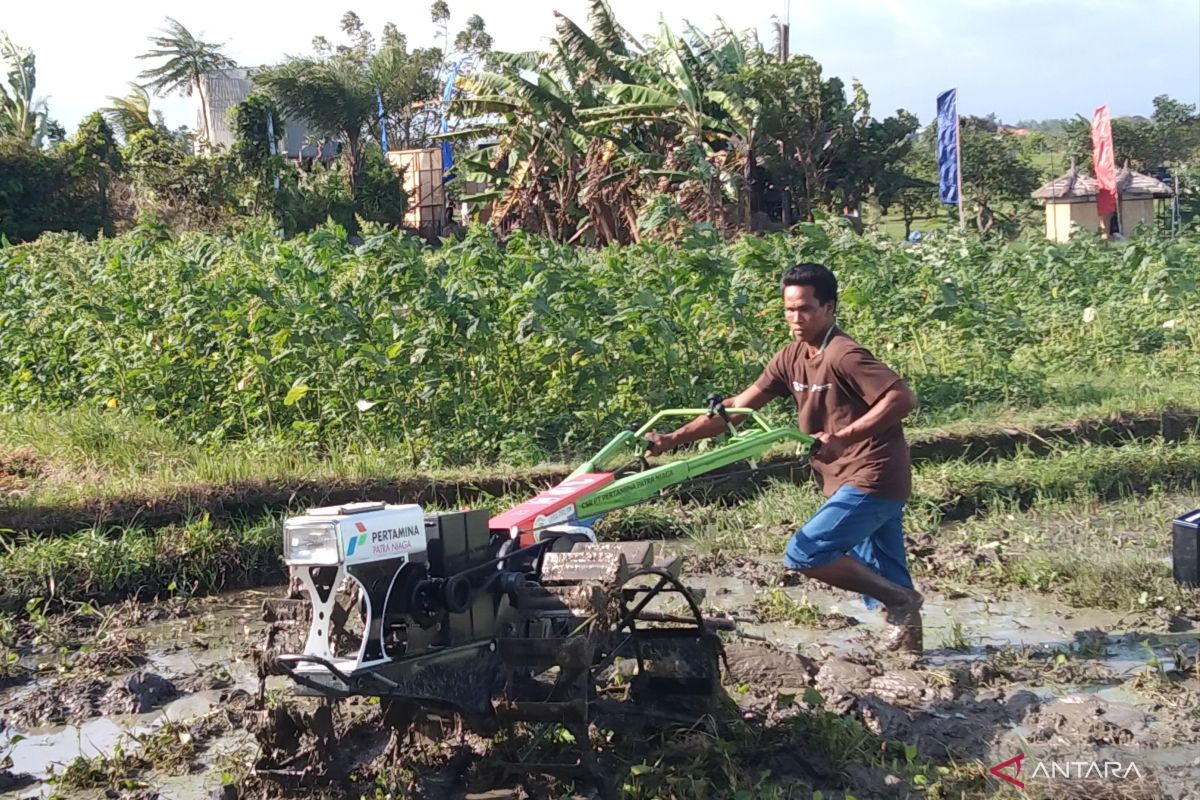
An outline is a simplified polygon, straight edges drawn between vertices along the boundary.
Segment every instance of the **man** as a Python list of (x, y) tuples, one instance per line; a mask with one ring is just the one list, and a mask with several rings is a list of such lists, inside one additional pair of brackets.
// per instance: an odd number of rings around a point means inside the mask
[[(916, 408), (917, 398), (900, 377), (836, 326), (837, 280), (827, 266), (805, 262), (786, 271), (781, 281), (784, 310), (794, 341), (775, 355), (755, 383), (725, 403), (726, 407), (758, 409), (776, 397), (791, 395), (797, 403), (799, 427), (821, 441), (811, 466), (822, 480), (826, 501), (790, 540), (785, 554), (785, 565), (830, 585), (862, 594), (868, 608), (886, 607), (888, 649), (920, 654), (922, 650), (921, 594), (915, 591), (908, 569), (901, 522), (902, 510), (911, 493), (911, 465), (901, 421)], [(726, 428), (721, 418), (701, 416), (668, 434), (648, 433), (651, 456), (720, 433)]]

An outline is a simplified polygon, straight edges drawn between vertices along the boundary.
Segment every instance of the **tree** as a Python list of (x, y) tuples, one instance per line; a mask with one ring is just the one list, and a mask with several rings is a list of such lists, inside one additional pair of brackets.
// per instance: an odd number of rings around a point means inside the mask
[(74, 205), (81, 218), (87, 219), (90, 228), (101, 230), (107, 235), (114, 234), (114, 220), (111, 206), (110, 189), (115, 179), (123, 170), (124, 164), (113, 130), (100, 112), (93, 112), (82, 121), (73, 137), (61, 149), (61, 157), (80, 199)]
[(1038, 186), (1038, 175), (1018, 146), (1012, 135), (996, 130), (988, 118), (965, 117), (960, 120), (961, 142), (961, 176), (964, 196), (961, 202), (972, 201), (976, 206), (976, 225), (982, 233), (990, 230), (995, 220), (994, 205), (1003, 200), (1028, 204), (1030, 193)]
[(211, 146), (212, 128), (209, 117), (207, 98), (204, 93), (203, 77), (210, 73), (235, 67), (236, 63), (221, 52), (221, 45), (203, 41), (195, 36), (176, 20), (167, 16), (168, 27), (162, 31), (160, 36), (149, 38), (156, 48), (138, 56), (139, 59), (166, 59), (158, 66), (140, 73), (138, 77), (149, 82), (145, 85), (159, 95), (178, 92), (190, 97), (194, 89), (199, 96), (204, 130), (201, 145), (203, 149)]
[(7, 67), (7, 87), (0, 84), (0, 135), (12, 136), (40, 148), (45, 138), (48, 128), (47, 107), (44, 100), (35, 100), (36, 72), (35, 56), (32, 50), (16, 46), (6, 34), (0, 33), (0, 58)]
[(856, 125), (855, 135), (846, 141), (839, 155), (839, 162), (832, 175), (834, 186), (841, 191), (843, 204), (855, 209), (871, 192), (877, 196), (897, 188), (916, 188), (924, 184), (908, 169), (914, 164), (907, 157), (913, 146), (913, 139), (918, 129), (918, 121), (913, 114), (902, 109), (896, 115), (881, 121), (870, 118), (864, 123)]
[(917, 219), (934, 217), (943, 213), (943, 208), (938, 199), (938, 176), (932, 136), (917, 136), (902, 158), (881, 176), (876, 184), (876, 192), (881, 208), (890, 215), (893, 209), (899, 209), (904, 225), (904, 239), (908, 238)]
[(130, 92), (124, 97), (120, 98), (109, 96), (111, 105), (100, 110), (113, 129), (126, 142), (138, 132), (156, 127), (151, 115), (149, 94), (143, 86), (130, 82)]
[[(1155, 110), (1150, 119), (1130, 117), (1116, 117), (1111, 120), (1115, 161), (1118, 166), (1126, 164), (1137, 171), (1152, 172), (1164, 168), (1176, 168), (1200, 157), (1200, 119), (1194, 106), (1160, 95), (1153, 100)], [(1090, 169), (1092, 149), (1090, 120), (1080, 116), (1066, 125), (1069, 148), (1077, 162), (1083, 169)]]
[(371, 69), (349, 54), (336, 54), (323, 58), (292, 58), (282, 64), (259, 71), (254, 76), (254, 82), (266, 92), (280, 109), (294, 119), (303, 120), (317, 133), (337, 138), (343, 145), (342, 154), (346, 172), (346, 180), (351, 199), (356, 199), (362, 165), (362, 144), (364, 133), (375, 112), (377, 100)]
[(768, 163), (778, 177), (801, 201), (802, 215), (810, 218), (814, 208), (831, 205), (836, 173), (860, 132), (870, 121), (867, 95), (859, 84), (854, 83), (854, 98), (847, 102), (844, 84), (837, 77), (824, 79), (820, 64), (810, 56), (798, 55), (785, 62), (771, 60), (764, 63), (751, 83), (753, 94), (764, 101), (764, 135), (772, 141), (774, 152)]

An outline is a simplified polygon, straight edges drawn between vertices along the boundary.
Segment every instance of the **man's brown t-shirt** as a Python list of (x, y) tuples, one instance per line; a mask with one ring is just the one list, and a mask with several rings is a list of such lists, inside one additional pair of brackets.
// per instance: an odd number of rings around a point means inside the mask
[[(875, 401), (902, 378), (850, 337), (835, 327), (823, 351), (809, 358), (804, 342), (794, 342), (775, 354), (754, 386), (779, 398), (791, 394), (797, 402), (799, 428), (806, 433), (836, 433), (864, 415)], [(812, 461), (813, 468), (822, 479), (824, 495), (830, 496), (845, 484), (886, 499), (907, 500), (911, 493), (911, 462), (901, 423), (847, 447), (843, 454), (832, 462)]]

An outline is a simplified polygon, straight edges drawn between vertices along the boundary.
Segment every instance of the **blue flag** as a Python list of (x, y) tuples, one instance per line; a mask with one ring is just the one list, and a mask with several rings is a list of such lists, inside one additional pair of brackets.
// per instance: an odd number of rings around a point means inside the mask
[(939, 175), (939, 199), (943, 204), (957, 205), (960, 201), (958, 185), (959, 177), (959, 149), (958, 122), (956, 104), (956, 89), (951, 89), (940, 94), (937, 98), (937, 151)]
[[(452, 98), (458, 73), (465, 59), (456, 63), (452, 68), (444, 88), (442, 100), (442, 113), (440, 129), (442, 133), (448, 132), (448, 120), (449, 104)], [(441, 143), (442, 155), (442, 166), (443, 180), (449, 172), (453, 164), (452, 150), (449, 140), (442, 139)]]
[(388, 151), (388, 145), (385, 113), (381, 94), (378, 87), (376, 91), (377, 96), (378, 112), (381, 134), (381, 148), (385, 155)]

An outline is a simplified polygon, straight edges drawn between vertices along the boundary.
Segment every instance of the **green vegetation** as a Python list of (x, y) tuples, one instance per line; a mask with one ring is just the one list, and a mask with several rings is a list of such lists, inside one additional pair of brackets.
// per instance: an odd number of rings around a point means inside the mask
[[(1186, 509), (1188, 499), (1168, 492), (1194, 492), (1200, 483), (1200, 441), (1172, 445), (1132, 442), (1119, 448), (1075, 447), (1051, 457), (1020, 456), (987, 464), (953, 462), (920, 466), (916, 474), (916, 493), (907, 513), (906, 528), (916, 538), (913, 571), (952, 596), (1016, 587), (1057, 595), (1076, 605), (1136, 611), (1161, 608), (1186, 611), (1200, 609), (1200, 594), (1174, 585), (1167, 560), (1169, 519)], [(131, 525), (113, 530), (102, 524), (73, 535), (48, 538), (23, 536), (0, 557), (0, 567), (8, 580), (0, 594), (0, 607), (22, 613), (29, 598), (45, 598), (59, 607), (78, 601), (204, 593), (281, 578), (279, 526), (273, 517), (253, 521), (217, 524), (204, 517), (158, 530)], [(686, 537), (704, 552), (779, 554), (790, 535), (820, 504), (822, 497), (813, 484), (773, 483), (744, 502), (699, 504), (672, 499), (615, 513), (599, 523), (597, 533), (606, 540)], [(759, 612), (774, 619), (824, 626), (830, 621), (807, 613), (816, 610), (781, 593), (761, 598)], [(482, 498), (473, 505), (498, 510), (520, 500), (517, 496)]]
[(114, 533), (101, 527), (70, 536), (51, 539), (31, 539), (0, 554), (0, 566), (6, 579), (0, 591), (0, 610), (25, 612), (31, 599), (45, 598), (57, 605), (81, 601), (108, 601), (129, 597), (151, 598), (179, 594), (196, 594), (275, 581), (284, 575), (279, 557), (281, 542), (277, 520), (270, 518), (231, 527), (215, 527), (204, 517), (180, 526), (154, 530), (132, 527)]
[[(627, 800), (658, 798), (684, 800), (719, 797), (783, 800), (824, 797), (823, 792), (813, 788), (840, 784), (843, 771), (852, 766), (881, 769), (897, 777), (896, 791), (902, 786), (919, 787), (931, 798), (982, 796), (986, 786), (977, 765), (935, 764), (920, 758), (916, 746), (879, 737), (859, 719), (826, 709), (821, 693), (810, 687), (800, 697), (781, 693), (776, 699), (783, 718), (769, 724), (733, 724), (718, 737), (704, 730), (682, 730), (652, 742), (639, 742), (626, 749), (640, 754), (630, 765), (630, 775), (619, 795)], [(836, 793), (850, 800), (855, 795)]]
[[(562, 243), (601, 245), (685, 237), (689, 222), (709, 224), (722, 233), (791, 229), (794, 223), (836, 214), (856, 230), (888, 213), (887, 231), (907, 234), (916, 220), (938, 221), (947, 211), (936, 202), (935, 130), (904, 108), (884, 118), (873, 117), (867, 86), (827, 74), (813, 56), (796, 53), (785, 59), (750, 32), (661, 25), (655, 36), (639, 38), (622, 26), (605, 0), (590, 0), (586, 22), (556, 15), (557, 35), (543, 51), (497, 51), (481, 16), (473, 14), (452, 38), (446, 0), (429, 7), (439, 46), (409, 48), (409, 33), (389, 22), (375, 35), (352, 10), (342, 16), (338, 42), (317, 31), (311, 52), (250, 70), (253, 92), (229, 112), (235, 138), (228, 150), (216, 145), (207, 77), (236, 66), (224, 49), (169, 16), (139, 58), (148, 62), (129, 93), (91, 115), (69, 139), (37, 96), (36, 54), (0, 36), (0, 58), (10, 78), (0, 91), (0, 233), (14, 241), (34, 240), (42, 231), (76, 231), (92, 236), (154, 222), (178, 230), (240, 226), (249, 218), (266, 218), (289, 234), (314, 228), (331, 218), (355, 233), (363, 220), (399, 228), (407, 200), (380, 147), (396, 150), (453, 145), (456, 170), (447, 199), (464, 199), (497, 231), (520, 229)], [(1066, 169), (1069, 153), (1085, 165), (1090, 154), (1089, 121), (1081, 118), (1017, 134), (990, 115), (962, 118), (964, 211), (978, 231), (1009, 236), (1039, 224), (1029, 193), (1038, 180)], [(1153, 119), (1114, 119), (1115, 154), (1142, 171), (1168, 170), (1183, 179), (1185, 215), (1195, 206), (1200, 123), (1195, 107), (1164, 95), (1154, 98)], [(198, 98), (198, 130), (169, 130), (151, 105), (151, 96), (177, 92)], [(322, 154), (316, 158), (274, 153), (288, 123), (303, 125)], [(442, 92), (453, 71), (457, 90), (445, 104)], [(81, 158), (80, 142), (106, 145)], [(105, 124), (106, 136), (96, 139), (97, 121)]]
[(1080, 386), (1054, 387), (1055, 372), (1090, 373), (1101, 384), (1194, 381), (1200, 369), (1194, 307), (1198, 238), (1142, 238), (1114, 248), (1083, 240), (1069, 245), (989, 242), (954, 236), (913, 247), (809, 224), (801, 236), (724, 241), (699, 229), (676, 247), (658, 243), (596, 251), (577, 250), (516, 233), (503, 245), (481, 232), (453, 246), (431, 251), (394, 233), (370, 231), (363, 245), (352, 246), (341, 229), (325, 228), (286, 242), (260, 229), (227, 236), (189, 235), (173, 240), (148, 230), (92, 244), (61, 235), (0, 252), (6, 289), (1, 300), (0, 408), (62, 410), (78, 406), (156, 418), (187, 440), (282, 439), (326, 451), (396, 443), (410, 466), (484, 462), (533, 463), (591, 448), (658, 407), (695, 403), (712, 391), (733, 392), (748, 384), (786, 337), (778, 307), (777, 276), (796, 260), (829, 262), (843, 285), (840, 320), (906, 377), (922, 399), (921, 421), (951, 418), (980, 403), (1022, 408), (1080, 400)]

